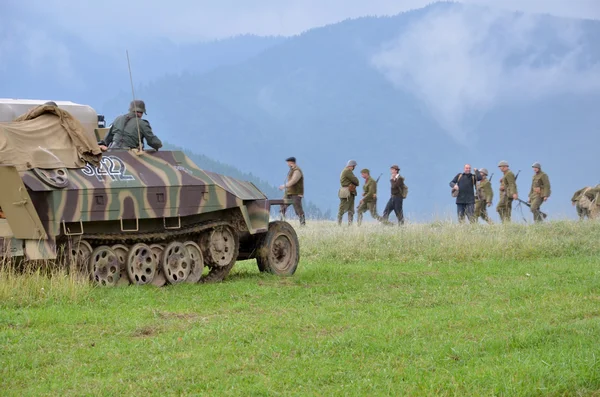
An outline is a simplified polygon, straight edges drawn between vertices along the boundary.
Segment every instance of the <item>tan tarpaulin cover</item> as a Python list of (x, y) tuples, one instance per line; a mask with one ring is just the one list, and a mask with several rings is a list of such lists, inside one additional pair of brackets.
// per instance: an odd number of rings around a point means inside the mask
[(101, 158), (101, 151), (94, 139), (85, 132), (81, 124), (67, 112), (51, 105), (43, 105), (32, 109), (10, 123), (0, 123), (0, 164), (13, 165), (20, 171), (35, 168), (52, 169), (65, 167), (70, 168), (83, 168), (87, 162), (97, 166)]

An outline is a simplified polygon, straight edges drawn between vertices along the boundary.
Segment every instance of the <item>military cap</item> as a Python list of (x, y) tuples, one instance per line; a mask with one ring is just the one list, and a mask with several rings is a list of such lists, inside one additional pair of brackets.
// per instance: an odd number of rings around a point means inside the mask
[(509, 166), (508, 162), (504, 160), (503, 160), (498, 163), (498, 167), (507, 166)]
[(349, 160), (347, 163), (346, 167), (347, 165), (347, 167), (352, 166), (356, 166), (357, 164), (358, 163), (354, 160)]
[(400, 169), (398, 165), (394, 164), (389, 168), (393, 169), (397, 169), (395, 170), (400, 171)]
[(482, 168), (478, 171), (481, 173), (487, 175), (485, 176), (489, 175), (488, 170), (486, 168)]
[(293, 162), (296, 163), (296, 158), (292, 156), (293, 157), (288, 157), (285, 161)]
[(541, 169), (541, 164), (538, 162), (536, 162), (532, 164), (532, 168), (536, 168)]
[(130, 102), (129, 111), (132, 112), (142, 112), (147, 115), (145, 104), (143, 100), (134, 100)]
[(362, 173), (370, 174), (370, 170), (365, 168), (360, 171)]

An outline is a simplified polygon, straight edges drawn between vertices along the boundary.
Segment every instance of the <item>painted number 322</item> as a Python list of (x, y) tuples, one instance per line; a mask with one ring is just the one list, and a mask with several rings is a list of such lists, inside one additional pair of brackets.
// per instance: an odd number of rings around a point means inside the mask
[(125, 163), (119, 158), (115, 156), (106, 156), (103, 157), (99, 166), (98, 167), (94, 167), (89, 164), (82, 170), (83, 174), (87, 176), (95, 176), (99, 181), (103, 182), (105, 177), (109, 177), (113, 181), (130, 181), (136, 178), (132, 175), (127, 175)]

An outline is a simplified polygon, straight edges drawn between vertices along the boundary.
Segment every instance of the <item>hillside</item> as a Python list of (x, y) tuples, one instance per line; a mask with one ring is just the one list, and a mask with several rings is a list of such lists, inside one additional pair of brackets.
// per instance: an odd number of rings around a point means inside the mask
[[(507, 158), (515, 171), (523, 169), (519, 185), (522, 195), (528, 191), (532, 163), (539, 160), (551, 177), (554, 195), (546, 207), (550, 213), (571, 214), (569, 196), (581, 186), (598, 183), (596, 152), (600, 112), (594, 111), (600, 95), (600, 52), (596, 43), (600, 41), (600, 22), (501, 13), (477, 7), (441, 3), (392, 17), (362, 18), (320, 28), (289, 39), (239, 64), (220, 67), (209, 72), (162, 78), (145, 86), (138, 95), (149, 103), (149, 118), (157, 130), (174, 142), (195, 142), (189, 148), (230, 164), (244, 164), (244, 169), (276, 185), (285, 173), (284, 157), (295, 155), (307, 175), (307, 196), (319, 206), (335, 209), (338, 176), (346, 161), (353, 157), (361, 167), (371, 168), (375, 176), (388, 173), (390, 163), (399, 163), (412, 191), (405, 207), (414, 220), (454, 211), (447, 184), (466, 162), (497, 172), (496, 162)], [(106, 114), (117, 115), (130, 99), (125, 95), (105, 105)], [(444, 28), (460, 26), (457, 37), (445, 38)], [(382, 187), (384, 201), (388, 195), (384, 175)], [(575, 161), (579, 172), (569, 173)], [(478, 40), (468, 38), (477, 33)]]

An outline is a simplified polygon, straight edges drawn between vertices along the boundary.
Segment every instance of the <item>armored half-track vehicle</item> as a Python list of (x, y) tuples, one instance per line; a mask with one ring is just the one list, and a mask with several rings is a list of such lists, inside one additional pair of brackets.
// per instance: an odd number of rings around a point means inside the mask
[(299, 262), (299, 243), (294, 229), (284, 221), (270, 221), (270, 206), (284, 204), (284, 200), (270, 200), (252, 183), (200, 169), (181, 151), (162, 151), (110, 150), (103, 153), (97, 143), (106, 131), (98, 128), (96, 112), (91, 107), (64, 102), (48, 105), (41, 101), (0, 100), (0, 235), (3, 258), (20, 257), (28, 261), (47, 261), (87, 274), (99, 285), (152, 284), (159, 286), (184, 282), (219, 281), (226, 277), (237, 260), (256, 258), (259, 270), (281, 275), (293, 275)]

